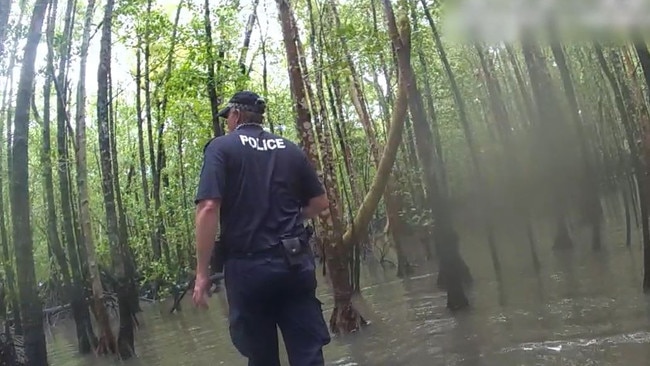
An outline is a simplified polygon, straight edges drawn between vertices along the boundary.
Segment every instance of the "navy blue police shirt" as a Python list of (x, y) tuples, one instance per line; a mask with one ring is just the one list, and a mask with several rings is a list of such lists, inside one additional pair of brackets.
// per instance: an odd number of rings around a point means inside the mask
[(303, 150), (291, 141), (266, 131), (259, 125), (242, 125), (236, 130), (226, 135), (218, 137), (209, 142), (204, 151), (204, 160), (200, 176), (195, 203), (207, 199), (221, 199), (220, 221), (221, 225), (220, 243), (231, 253), (242, 253), (262, 250), (279, 243), (282, 238), (301, 235), (305, 230), (301, 216), (301, 209), (307, 205), (310, 199), (322, 195), (324, 191), (316, 173)]

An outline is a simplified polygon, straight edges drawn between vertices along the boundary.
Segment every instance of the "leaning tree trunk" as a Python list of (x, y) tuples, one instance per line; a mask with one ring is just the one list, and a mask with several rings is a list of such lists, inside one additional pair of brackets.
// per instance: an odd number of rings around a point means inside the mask
[[(355, 243), (361, 239), (360, 233), (366, 230), (390, 179), (390, 173), (394, 164), (402, 137), (407, 108), (407, 96), (408, 82), (403, 76), (407, 65), (400, 61), (400, 73), (397, 96), (394, 107), (386, 145), (370, 188), (353, 220), (353, 225), (344, 233), (342, 242), (334, 243), (327, 247), (332, 252), (327, 259), (333, 284), (335, 275), (341, 277), (342, 273), (333, 274), (332, 268), (338, 266), (337, 259), (343, 253), (349, 250)], [(410, 50), (410, 28), (407, 18), (403, 17), (398, 31), (391, 8), (386, 10), (386, 18), (396, 52), (401, 56), (408, 57)], [(352, 308), (350, 298), (335, 298), (335, 307), (332, 314), (331, 324), (346, 324), (348, 310)], [(390, 8), (390, 2), (386, 5)]]
[[(396, 179), (391, 176), (384, 196), (388, 221), (389, 232), (392, 237), (398, 261), (398, 276), (402, 277), (411, 273), (411, 266), (404, 252), (404, 245), (407, 228), (403, 218), (400, 216), (401, 206), (401, 201), (396, 188)], [(350, 91), (355, 108), (362, 124), (367, 137), (369, 147), (373, 161), (376, 167), (378, 166), (381, 158), (379, 146), (372, 120), (369, 113), (363, 90), (361, 84), (359, 75), (357, 71), (345, 37), (341, 35), (340, 40), (341, 47), (345, 57), (346, 62), (350, 70), (351, 86)], [(341, 25), (335, 2), (330, 0), (330, 5), (336, 28), (341, 29)]]
[(98, 78), (97, 114), (98, 120), (98, 144), (99, 142), (102, 180), (102, 189), (106, 214), (107, 231), (112, 259), (113, 270), (117, 279), (116, 290), (118, 299), (120, 326), (117, 342), (117, 350), (121, 359), (128, 359), (134, 355), (133, 319), (134, 313), (133, 305), (129, 295), (129, 282), (126, 265), (127, 258), (126, 243), (120, 241), (118, 230), (118, 220), (115, 204), (115, 189), (112, 177), (112, 164), (110, 142), (109, 116), (108, 81), (111, 58), (111, 44), (112, 20), (114, 1), (108, 0), (105, 7), (105, 11), (103, 19)]
[(35, 76), (35, 61), (37, 50), (41, 37), (41, 31), (49, 0), (38, 0), (34, 5), (32, 18), (29, 26), (17, 93), (14, 122), (14, 134), (12, 150), (11, 208), (16, 265), (17, 272), (21, 274), (17, 279), (20, 307), (22, 319), (26, 364), (32, 366), (47, 365), (47, 349), (43, 326), (42, 305), (38, 295), (33, 254), (33, 237), (30, 214), (29, 167), (28, 147), (29, 139), (29, 113), (32, 94), (32, 87)]

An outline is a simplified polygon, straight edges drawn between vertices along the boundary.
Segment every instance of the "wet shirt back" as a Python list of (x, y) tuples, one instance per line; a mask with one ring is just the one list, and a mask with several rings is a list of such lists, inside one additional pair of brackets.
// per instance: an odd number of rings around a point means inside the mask
[(304, 230), (300, 212), (302, 207), (306, 206), (311, 198), (321, 195), (324, 191), (313, 167), (300, 147), (288, 140), (264, 130), (259, 125), (243, 125), (236, 130), (226, 135), (215, 138), (204, 148), (204, 160), (200, 176), (195, 203), (207, 199), (221, 199), (221, 233), (220, 240), (230, 253), (242, 253), (262, 250), (279, 243), (282, 238), (301, 235)]

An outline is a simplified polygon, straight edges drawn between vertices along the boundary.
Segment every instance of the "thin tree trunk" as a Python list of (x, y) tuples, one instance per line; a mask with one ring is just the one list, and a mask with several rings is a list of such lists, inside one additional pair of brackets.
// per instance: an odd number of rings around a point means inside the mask
[(563, 143), (563, 119), (559, 110), (559, 105), (555, 96), (555, 91), (552, 86), (552, 81), (542, 53), (537, 44), (532, 39), (528, 38), (523, 41), (522, 47), (532, 86), (533, 93), (537, 107), (537, 120), (535, 125), (540, 137), (537, 141), (537, 150), (540, 154), (540, 164), (550, 176), (548, 180), (551, 182), (551, 194), (554, 200), (553, 205), (557, 227), (554, 248), (559, 249), (573, 248), (573, 241), (570, 235), (566, 221), (565, 202), (566, 195), (561, 192), (568, 190), (565, 184), (568, 180), (562, 178), (568, 173), (567, 167), (570, 157), (566, 155), (566, 149)]
[[(645, 202), (648, 193), (646, 189), (646, 183), (647, 179), (641, 158), (635, 132), (622, 95), (621, 88), (617, 83), (614, 74), (607, 64), (603, 54), (602, 48), (598, 43), (594, 43), (594, 48), (597, 60), (605, 76), (608, 81), (614, 97), (614, 101), (620, 117), (626, 137), (628, 147), (630, 151), (630, 156), (632, 168), (632, 174), (636, 179), (636, 190), (634, 183), (630, 183), (630, 191), (638, 190), (641, 212), (641, 214), (643, 248), (650, 248), (650, 229), (647, 218), (648, 218), (647, 209)], [(644, 289), (647, 289), (650, 283), (645, 280), (645, 275), (649, 272), (644, 272)], [(644, 249), (644, 259), (647, 251)], [(645, 266), (646, 270), (650, 266)]]
[(583, 196), (581, 198), (584, 214), (592, 228), (592, 248), (597, 251), (601, 246), (601, 228), (603, 212), (599, 197), (597, 178), (595, 174), (590, 152), (586, 139), (579, 107), (572, 80), (563, 49), (552, 29), (553, 38), (551, 44), (551, 48), (562, 79), (565, 93), (569, 103), (570, 114), (578, 133), (579, 144), (584, 166), (583, 179)]
[(48, 5), (48, 0), (37, 0), (34, 6), (27, 37), (17, 93), (12, 152), (11, 210), (13, 227), (13, 236), (15, 251), (16, 269), (20, 275), (17, 279), (19, 291), (19, 302), (21, 311), (26, 364), (32, 366), (48, 365), (46, 341), (43, 326), (42, 303), (39, 299), (34, 266), (32, 225), (30, 215), (29, 170), (28, 144), (29, 113), (32, 94), (32, 87), (35, 76), (35, 60), (43, 23)]
[(207, 88), (211, 109), (213, 132), (215, 137), (223, 135), (224, 132), (219, 120), (218, 114), (220, 101), (216, 89), (215, 62), (213, 54), (213, 49), (212, 30), (210, 12), (210, 0), (205, 0), (204, 5), (204, 17), (205, 37), (206, 49), (207, 67), (208, 75)]
[[(151, 177), (155, 177), (157, 174), (156, 170), (157, 166), (154, 152), (153, 131), (153, 120), (151, 100), (150, 48), (151, 36), (151, 32), (150, 18), (151, 14), (152, 0), (147, 0), (147, 13), (144, 42), (144, 67), (145, 103), (145, 108), (147, 127), (147, 135), (150, 170)], [(162, 252), (161, 249), (161, 244), (154, 232), (152, 231), (152, 248), (154, 261), (160, 260)], [(151, 225), (149, 229), (152, 230), (156, 224), (155, 220), (150, 220)], [(153, 211), (153, 218), (157, 218), (157, 213)]]
[[(501, 88), (497, 79), (493, 74), (493, 69), (492, 64), (483, 52), (480, 46), (476, 45), (477, 50), (485, 78), (488, 91), (488, 95), (495, 124), (499, 126), (499, 130), (504, 147), (503, 154), (508, 163), (510, 177), (507, 179), (511, 185), (511, 192), (516, 195), (515, 174), (520, 173), (525, 163), (518, 157), (513, 139), (511, 122), (505, 104)], [(529, 242), (533, 266), (536, 272), (539, 272), (540, 264), (533, 232), (531, 208), (531, 201), (526, 194), (521, 196), (517, 195), (517, 210), (521, 212)]]
[[(491, 213), (493, 206), (487, 187), (487, 182), (483, 172), (482, 165), (479, 160), (477, 148), (472, 131), (471, 131), (464, 101), (449, 62), (439, 34), (436, 27), (432, 16), (426, 4), (425, 0), (422, 0), (423, 9), (433, 34), (436, 46), (447, 75), (449, 79), (451, 88), (458, 111), (459, 118), (461, 123), (472, 161), (477, 182), (480, 188), (480, 196), (486, 201), (478, 204), (481, 209), (485, 222), (485, 227), (491, 258), (497, 279), (501, 278), (501, 267), (494, 239), (494, 226)], [(412, 110), (411, 114), (414, 115), (413, 110), (420, 114), (423, 109), (420, 95), (417, 90), (411, 89), (409, 96), (409, 100), (412, 105)]]
[[(70, 181), (70, 157), (68, 147), (67, 110), (68, 106), (67, 89), (67, 73), (69, 53), (71, 39), (72, 15), (75, 9), (75, 4), (74, 0), (67, 0), (63, 35), (64, 41), (60, 43), (58, 73), (54, 81), (57, 95), (57, 147), (58, 169), (58, 182), (60, 197), (63, 226), (63, 239), (67, 248), (73, 275), (80, 267), (77, 251), (78, 245), (78, 240), (75, 229), (73, 212), (74, 208), (71, 195), (72, 189)], [(76, 298), (80, 299), (83, 295), (78, 293), (82, 290), (79, 287), (75, 288)], [(81, 277), (75, 276), (76, 286), (82, 286)], [(53, 67), (48, 71), (54, 78), (55, 71)]]
[[(95, 0), (90, 0), (87, 5), (84, 21), (79, 68), (79, 82), (77, 86), (77, 98), (75, 119), (76, 123), (77, 158), (76, 181), (78, 188), (79, 211), (81, 232), (81, 240), (85, 249), (88, 267), (87, 269), (91, 284), (93, 304), (92, 309), (99, 326), (100, 340), (96, 340), (92, 331), (89, 317), (85, 318), (86, 328), (92, 337), (98, 353), (115, 352), (115, 341), (109, 321), (108, 314), (103, 302), (104, 292), (100, 277), (92, 229), (88, 187), (86, 128), (86, 119), (85, 110), (86, 102), (85, 79), (92, 18), (95, 4)], [(77, 306), (83, 307), (88, 312), (81, 288), (77, 287), (76, 294), (81, 297), (77, 300)], [(81, 277), (78, 259), (76, 265), (77, 276)]]
[[(647, 184), (648, 180), (647, 176), (650, 169), (650, 118), (647, 114), (642, 116), (641, 123), (642, 137), (641, 144), (644, 151), (645, 169), (643, 173), (645, 176), (646, 185), (644, 185), (645, 191), (645, 198), (641, 202), (642, 212), (645, 207), (645, 214), (642, 214), (643, 224), (646, 227), (648, 219), (648, 206), (650, 206), (650, 202), (648, 202), (650, 189)], [(635, 39), (634, 46), (641, 64), (645, 79), (646, 84), (650, 89), (650, 53), (645, 42), (640, 36), (638, 39)], [(643, 286), (645, 292), (650, 291), (650, 242), (644, 239), (643, 251), (644, 273), (644, 277)]]
[[(127, 217), (122, 198), (120, 179), (120, 174), (116, 138), (116, 127), (114, 115), (114, 111), (117, 107), (113, 108), (112, 104), (109, 103), (109, 140), (111, 149), (112, 177), (115, 189), (115, 196), (118, 218), (118, 230), (120, 243), (125, 244), (125, 256), (126, 276), (128, 279), (128, 285), (131, 296), (132, 306), (136, 311), (140, 311), (138, 291), (135, 281), (136, 267), (131, 248), (128, 244), (129, 240), (127, 222)], [(112, 76), (109, 69), (109, 101), (115, 100), (112, 93)]]
[[(55, 204), (52, 171), (50, 140), (50, 126), (51, 122), (50, 115), (50, 101), (53, 73), (46, 73), (46, 78), (44, 89), (43, 130), (42, 153), (42, 161), (44, 172), (44, 181), (45, 199), (47, 210), (47, 224), (48, 242), (58, 263), (62, 275), (65, 298), (69, 300), (72, 306), (73, 316), (75, 321), (79, 352), (85, 354), (91, 351), (91, 340), (88, 330), (92, 331), (88, 310), (83, 305), (83, 297), (79, 291), (83, 279), (79, 276), (74, 279), (76, 283), (72, 283), (69, 265), (58, 233), (58, 225)], [(53, 0), (50, 6), (50, 15), (46, 34), (48, 47), (47, 62), (48, 68), (53, 71), (53, 42), (57, 5), (57, 1)], [(70, 255), (77, 255), (74, 251)]]
[(4, 57), (4, 46), (6, 39), (9, 17), (11, 10), (11, 6), (12, 0), (0, 0), (0, 57)]
[[(266, 43), (267, 41), (265, 37), (261, 42), (262, 42), (261, 46), (263, 62), (262, 78), (263, 88), (264, 97), (268, 97), (269, 93), (268, 88), (268, 69), (267, 60)], [(266, 119), (270, 129), (271, 133), (275, 133), (275, 127), (273, 122), (273, 118), (271, 117), (270, 110)]]
[(254, 25), (256, 21), (257, 15), (257, 8), (260, 0), (252, 0), (252, 11), (248, 18), (245, 29), (244, 33), (244, 37), (243, 46), (240, 52), (239, 60), (238, 62), (242, 75), (247, 75), (246, 64), (246, 60), (249, 49), (251, 37), (253, 30)]
[[(5, 176), (11, 185), (11, 164), (7, 166), (6, 177), (5, 175), (4, 164), (0, 161), (0, 244), (2, 248), (2, 268), (5, 274), (4, 280), (6, 281), (2, 289), (2, 296), (0, 299), (3, 302), (4, 310), (6, 310), (7, 300), (10, 300), (11, 310), (16, 333), (22, 334), (22, 330), (18, 294), (16, 288), (16, 277), (12, 259), (9, 252), (10, 241), (7, 229), (7, 221), (9, 221), (5, 214), (6, 210), (4, 189), (5, 185)], [(3, 98), (2, 109), (7, 111), (6, 118), (0, 118), (0, 159), (5, 148), (2, 132), (4, 131), (4, 122), (7, 121), (8, 135), (11, 128), (10, 115), (10, 95), (12, 94), (13, 78), (13, 72), (11, 72), (5, 85)], [(13, 66), (16, 50), (10, 56), (10, 58), (8, 70), (13, 71)], [(10, 162), (9, 158), (11, 147), (8, 143), (7, 148), (7, 158), (6, 162)], [(11, 9), (7, 9), (7, 18)], [(0, 31), (6, 31), (6, 29), (0, 29)], [(11, 4), (6, 4), (9, 8)], [(0, 52), (0, 57), (4, 55)]]
[[(11, 308), (14, 327), (16, 334), (22, 334), (22, 325), (16, 280), (15, 265), (13, 258), (11, 258), (9, 248), (10, 242), (7, 231), (6, 225), (12, 225), (11, 214), (5, 216), (6, 207), (10, 207), (10, 200), (5, 202), (4, 185), (0, 181), (0, 199), (2, 202), (2, 225), (0, 229), (2, 233), (2, 238), (3, 268), (6, 275), (8, 294), (11, 301)], [(18, 43), (21, 39), (21, 32), (14, 32), (12, 40), (12, 51), (9, 57), (9, 61), (7, 69), (9, 74), (6, 80), (3, 96), (2, 110), (7, 112), (4, 119), (0, 119), (7, 124), (6, 139), (6, 158), (7, 168), (5, 173), (8, 183), (9, 198), (11, 197), (12, 167), (12, 161), (11, 157), (12, 153), (12, 97), (13, 95), (15, 63), (18, 55)], [(16, 24), (22, 24), (22, 20), (25, 13), (25, 2), (20, 5), (20, 13), (18, 18)]]
[(133, 317), (135, 313), (130, 295), (127, 268), (128, 254), (126, 250), (127, 243), (120, 241), (118, 229), (118, 219), (115, 204), (115, 189), (112, 177), (112, 166), (110, 142), (109, 115), (108, 82), (108, 77), (110, 73), (112, 20), (114, 0), (108, 0), (106, 4), (103, 18), (98, 79), (97, 113), (98, 121), (98, 141), (101, 154), (100, 156), (102, 179), (102, 189), (106, 214), (107, 232), (111, 252), (113, 271), (117, 279), (116, 290), (118, 299), (120, 326), (117, 342), (117, 351), (121, 359), (128, 359), (134, 355)]
[(526, 115), (528, 118), (528, 123), (532, 124), (535, 120), (533, 108), (533, 103), (526, 87), (526, 84), (523, 78), (521, 69), (518, 63), (513, 49), (510, 44), (506, 44), (506, 51), (513, 68), (515, 76), (520, 93), (525, 109)]

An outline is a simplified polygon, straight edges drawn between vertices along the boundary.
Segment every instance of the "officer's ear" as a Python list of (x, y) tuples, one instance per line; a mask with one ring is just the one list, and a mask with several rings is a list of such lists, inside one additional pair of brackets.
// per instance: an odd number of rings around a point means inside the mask
[(235, 123), (238, 123), (240, 121), (241, 113), (242, 112), (238, 109), (231, 109), (230, 113), (233, 117), (233, 121), (234, 119)]

